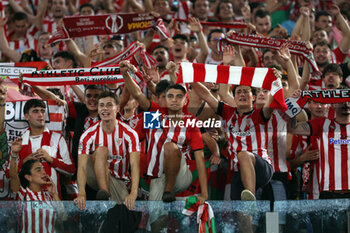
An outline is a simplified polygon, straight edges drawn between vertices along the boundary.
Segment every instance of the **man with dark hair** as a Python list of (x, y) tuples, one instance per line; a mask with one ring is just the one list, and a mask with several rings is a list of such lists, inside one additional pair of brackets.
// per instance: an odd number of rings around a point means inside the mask
[(152, 53), (152, 57), (155, 58), (158, 63), (158, 66), (160, 79), (165, 78), (169, 80), (170, 80), (166, 67), (169, 61), (169, 53), (168, 48), (164, 46), (159, 44), (160, 45), (155, 46)]
[(214, 29), (209, 32), (207, 39), (210, 50), (205, 62), (207, 64), (211, 64), (218, 65), (222, 64), (223, 54), (224, 53), (219, 52), (217, 46), (218, 42), (222, 39), (226, 37), (221, 29)]
[(128, 71), (130, 68), (133, 72), (135, 69), (129, 62), (121, 62), (120, 67), (127, 87), (136, 100), (138, 100), (141, 108), (150, 111), (157, 111), (162, 122), (170, 127), (165, 126), (153, 129), (147, 129), (143, 127), (143, 122), (139, 121), (137, 128), (141, 140), (147, 138), (148, 142), (147, 157), (147, 174), (153, 177), (150, 186), (150, 200), (162, 200), (166, 202), (170, 202), (175, 200), (175, 193), (186, 190), (192, 181), (192, 175), (186, 165), (185, 157), (191, 150), (194, 151), (202, 193), (198, 198), (202, 204), (208, 197), (206, 176), (204, 163), (202, 138), (199, 128), (193, 126), (181, 127), (177, 124), (173, 127), (174, 123), (191, 121), (192, 117), (185, 115), (183, 108), (186, 103), (186, 90), (183, 86), (178, 84), (168, 86), (164, 81), (164, 87), (162, 81), (157, 86), (161, 83), (163, 92), (165, 92), (165, 101), (159, 101), (161, 108), (144, 97), (132, 80)]
[(269, 12), (265, 10), (261, 9), (257, 11), (256, 12), (254, 16), (254, 22), (253, 22), (256, 27), (257, 32), (265, 36), (267, 36), (269, 32), (271, 29), (271, 18)]
[[(79, 193), (77, 198), (74, 201), (80, 209), (84, 209), (86, 198), (85, 186), (86, 184), (98, 191), (96, 197), (99, 200), (108, 200), (110, 196), (112, 200), (116, 200), (119, 204), (124, 203), (129, 209), (133, 209), (137, 195), (140, 173), (140, 156), (139, 139), (137, 133), (128, 125), (116, 119), (117, 113), (119, 110), (119, 101), (115, 94), (110, 92), (102, 92), (98, 99), (98, 112), (101, 120), (87, 129), (80, 138), (78, 162), (78, 177), (77, 175)], [(126, 184), (131, 182), (131, 192), (129, 193)], [(129, 162), (131, 169), (131, 176), (129, 173)]]
[(263, 67), (271, 67), (273, 65), (279, 64), (278, 63), (276, 59), (276, 54), (273, 50), (269, 49), (265, 49), (264, 51), (263, 49), (262, 56), (262, 63)]
[(200, 20), (201, 21), (207, 21), (210, 11), (210, 5), (208, 0), (196, 0), (193, 2), (193, 6), (194, 16)]
[(92, 4), (88, 3), (83, 3), (85, 4), (80, 5), (79, 10), (79, 15), (84, 16), (94, 15), (95, 14), (94, 10), (94, 6)]
[(255, 192), (258, 188), (266, 185), (271, 179), (273, 174), (273, 170), (270, 159), (267, 152), (265, 141), (267, 137), (266, 132), (261, 128), (265, 128), (272, 114), (272, 110), (269, 106), (272, 99), (271, 95), (262, 109), (253, 109), (253, 102), (255, 99), (255, 88), (247, 86), (236, 86), (233, 90), (234, 101), (237, 107), (233, 108), (219, 101), (211, 94), (209, 90), (200, 83), (192, 83), (191, 86), (196, 93), (219, 115), (222, 116), (226, 124), (225, 130), (229, 136), (229, 143), (230, 167), (235, 173), (231, 182), (231, 199), (236, 200), (256, 200)]
[(53, 57), (53, 68), (56, 69), (63, 69), (76, 68), (77, 66), (77, 62), (74, 56), (71, 52), (67, 51), (58, 51)]
[[(18, 62), (20, 58), (20, 54), (24, 52), (26, 49), (35, 47), (34, 38), (26, 32), (29, 27), (28, 16), (22, 12), (16, 12), (13, 17), (14, 30), (7, 35), (5, 34), (5, 30), (6, 20), (0, 18), (0, 51), (4, 53), (10, 59), (16, 62)], [(14, 54), (18, 55), (15, 57), (12, 55)]]
[[(188, 53), (190, 52), (189, 41), (187, 36), (183, 34), (178, 34), (173, 37), (174, 44), (171, 48), (171, 50), (174, 58), (174, 62), (177, 63), (181, 62), (188, 61), (187, 56)], [(190, 18), (189, 19), (189, 23), (191, 31), (196, 33), (199, 42), (200, 50), (200, 51), (195, 59), (196, 63), (204, 63), (209, 51), (208, 45), (205, 39), (204, 34), (202, 30), (202, 27), (198, 19), (192, 17)]]
[(320, 28), (325, 30), (328, 34), (332, 31), (332, 17), (330, 13), (326, 11), (318, 11), (315, 16), (315, 25), (316, 29)]
[(28, 159), (34, 157), (41, 160), (46, 172), (53, 180), (60, 196), (61, 196), (60, 177), (58, 172), (69, 175), (73, 175), (75, 171), (75, 166), (73, 162), (66, 142), (62, 135), (48, 130), (45, 125), (46, 113), (46, 105), (42, 100), (36, 99), (32, 99), (27, 101), (23, 109), (25, 118), (28, 122), (29, 128), (23, 133), (22, 137), (19, 141), (22, 147), (18, 154), (12, 152), (12, 157), (18, 159), (19, 167)]
[(337, 89), (341, 84), (343, 80), (343, 73), (341, 68), (338, 64), (330, 63), (332, 64), (328, 64), (324, 69), (321, 77), (326, 88), (327, 89)]

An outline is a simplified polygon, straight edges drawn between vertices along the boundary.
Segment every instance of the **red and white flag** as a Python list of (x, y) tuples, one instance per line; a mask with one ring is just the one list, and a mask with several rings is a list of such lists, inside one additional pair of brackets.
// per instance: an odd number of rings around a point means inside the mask
[(217, 83), (221, 83), (237, 85), (242, 85), (263, 88), (269, 90), (274, 99), (270, 106), (273, 108), (278, 108), (284, 111), (288, 109), (285, 103), (282, 85), (281, 80), (274, 76), (273, 69), (269, 68), (237, 67), (239, 66), (211, 65), (207, 64), (189, 63), (181, 63), (180, 70), (179, 75), (178, 73), (177, 83), (207, 82)]

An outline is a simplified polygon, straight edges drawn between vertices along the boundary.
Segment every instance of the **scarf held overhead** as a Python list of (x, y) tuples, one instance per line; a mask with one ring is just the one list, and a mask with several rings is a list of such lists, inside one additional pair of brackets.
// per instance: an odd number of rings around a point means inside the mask
[(89, 84), (100, 84), (117, 83), (124, 82), (122, 75), (120, 71), (119, 67), (93, 67), (89, 68), (79, 68), (71, 69), (53, 70), (49, 70), (41, 72), (35, 72), (23, 74), (23, 83), (31, 85), (46, 86), (59, 86), (66, 85)]
[(273, 69), (269, 68), (263, 68), (241, 67), (236, 66), (214, 65), (191, 63), (181, 63), (180, 70), (178, 76), (177, 83), (207, 82), (228, 84), (250, 86), (254, 87), (263, 88), (269, 90), (274, 99), (269, 107), (278, 108), (282, 110), (287, 110), (287, 107), (285, 103), (281, 80), (275, 77), (273, 73)]
[(288, 109), (285, 113), (290, 117), (295, 117), (302, 109), (308, 101), (310, 99), (314, 100), (313, 101), (327, 104), (338, 103), (349, 102), (350, 100), (350, 89), (337, 89), (335, 90), (318, 90), (306, 91), (302, 91), (300, 97), (298, 98), (287, 98), (285, 101), (288, 108)]
[(101, 15), (87, 16), (81, 16), (65, 17), (63, 20), (64, 25), (55, 32), (50, 39), (48, 43), (55, 43), (62, 40), (66, 40), (70, 38), (78, 37), (82, 37), (94, 35), (107, 35), (124, 34), (133, 32), (141, 30), (147, 30), (153, 28), (159, 30), (164, 37), (167, 38), (169, 37), (169, 33), (167, 31), (162, 19), (156, 17), (149, 13), (122, 13), (118, 14)]
[(223, 51), (224, 43), (238, 44), (238, 45), (254, 47), (263, 48), (268, 48), (272, 49), (277, 50), (285, 43), (287, 43), (290, 51), (290, 53), (303, 56), (307, 60), (309, 64), (310, 70), (313, 76), (320, 76), (321, 72), (320, 72), (316, 63), (314, 57), (312, 50), (308, 48), (304, 42), (292, 40), (281, 39), (277, 39), (268, 37), (264, 37), (254, 34), (232, 33), (226, 39), (222, 40), (218, 43), (218, 47), (219, 51)]
[(131, 59), (139, 50), (140, 54), (141, 59), (142, 57), (143, 64), (144, 64), (149, 68), (150, 68), (157, 65), (158, 64), (156, 60), (149, 54), (147, 53), (143, 47), (141, 47), (136, 41), (132, 43), (126, 48), (121, 52), (114, 56), (110, 58), (94, 64), (94, 66), (111, 66), (119, 64), (122, 61)]

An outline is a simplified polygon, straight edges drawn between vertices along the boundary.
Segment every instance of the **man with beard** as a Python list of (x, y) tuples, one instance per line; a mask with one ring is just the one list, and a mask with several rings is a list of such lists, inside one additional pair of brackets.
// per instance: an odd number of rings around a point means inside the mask
[(159, 72), (160, 79), (166, 79), (170, 81), (169, 73), (168, 72), (166, 68), (167, 65), (169, 61), (169, 53), (168, 48), (162, 45), (158, 45), (156, 46), (155, 46), (152, 53), (152, 57), (155, 58), (158, 63), (158, 74)]

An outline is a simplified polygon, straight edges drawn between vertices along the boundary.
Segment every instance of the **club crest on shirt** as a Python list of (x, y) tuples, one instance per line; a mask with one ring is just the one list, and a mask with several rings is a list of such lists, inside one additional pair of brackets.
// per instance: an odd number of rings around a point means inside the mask
[(178, 143), (183, 144), (185, 140), (185, 137), (181, 136), (178, 138)]
[(123, 139), (119, 138), (115, 140), (117, 141), (116, 142), (118, 146), (121, 146)]

